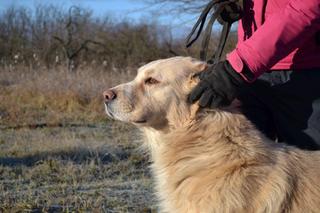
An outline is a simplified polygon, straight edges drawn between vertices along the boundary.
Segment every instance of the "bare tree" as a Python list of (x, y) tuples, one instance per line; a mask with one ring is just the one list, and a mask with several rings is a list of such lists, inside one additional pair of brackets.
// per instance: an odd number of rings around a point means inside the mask
[[(201, 34), (202, 28), (202, 24), (211, 23), (210, 26), (207, 26), (205, 36), (198, 40), (202, 40), (202, 48), (200, 51), (200, 58), (205, 59), (207, 54), (208, 49), (219, 49), (214, 53), (218, 56), (211, 56), (218, 59), (221, 55), (223, 50), (224, 54), (234, 48), (236, 41), (236, 33), (231, 32), (228, 41), (227, 39), (226, 47), (224, 50), (225, 41), (222, 42), (220, 41), (217, 47), (217, 43), (219, 33), (215, 32), (214, 31), (212, 36), (211, 34), (213, 26), (212, 25), (216, 19), (214, 15), (206, 20), (207, 15), (206, 15), (202, 17), (202, 12), (201, 17), (202, 23), (194, 28), (193, 34), (189, 35), (187, 45), (190, 46)], [(208, 6), (213, 3), (211, 0), (200, 0), (196, 1), (190, 0), (141, 0), (143, 1), (157, 9), (158, 11), (161, 10), (165, 13), (169, 13), (168, 12), (179, 15), (194, 14), (199, 15), (204, 9), (208, 14), (212, 12), (211, 8), (207, 10)], [(226, 38), (228, 37), (229, 30), (232, 25), (228, 22), (220, 22), (221, 24), (228, 25), (227, 27), (224, 26), (220, 36), (220, 40)], [(226, 3), (222, 2), (220, 6), (213, 7), (213, 10), (218, 13), (222, 11), (223, 7)], [(172, 50), (172, 46), (170, 42), (167, 45), (169, 49), (170, 53), (175, 54), (176, 52)], [(213, 43), (208, 42), (213, 39)]]
[(183, 13), (196, 14), (200, 12), (203, 8), (209, 1), (210, 0), (196, 0), (198, 1), (190, 0), (141, 0), (143, 1), (149, 5), (154, 5), (152, 6), (162, 10), (165, 14), (169, 12), (179, 14)]
[[(53, 37), (61, 46), (67, 59), (67, 63), (68, 69), (69, 71), (73, 71), (76, 69), (77, 65), (76, 60), (79, 55), (81, 51), (85, 50), (88, 51), (88, 46), (90, 43), (93, 44), (101, 44), (98, 42), (94, 41), (90, 39), (84, 39), (86, 40), (81, 39), (77, 33), (79, 33), (77, 29), (79, 27), (79, 23), (77, 21), (77, 14), (81, 13), (81, 9), (77, 7), (73, 6), (69, 8), (69, 15), (68, 20), (65, 26), (65, 29), (67, 33), (66, 39), (64, 39), (58, 36), (53, 36)], [(76, 15), (74, 13), (75, 11)]]
[(27, 65), (33, 68), (40, 67), (44, 65), (48, 68), (62, 65), (65, 61), (70, 71), (75, 71), (76, 66), (95, 66), (104, 65), (106, 72), (112, 67), (120, 68), (133, 67), (146, 62), (175, 55), (194, 55), (184, 49), (183, 39), (171, 35), (170, 26), (160, 23), (155, 19), (148, 19), (138, 22), (132, 22), (127, 19), (116, 19), (109, 15), (102, 17), (93, 17), (90, 11), (84, 8), (73, 7), (68, 10), (52, 5), (43, 5), (39, 4), (34, 10), (27, 9), (22, 7), (12, 7), (5, 10), (0, 14), (0, 66), (12, 66)]

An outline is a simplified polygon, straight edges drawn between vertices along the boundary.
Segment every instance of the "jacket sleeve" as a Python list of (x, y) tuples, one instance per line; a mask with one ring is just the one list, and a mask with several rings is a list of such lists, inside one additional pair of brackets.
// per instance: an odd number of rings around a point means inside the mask
[[(235, 50), (228, 54), (227, 59), (236, 71), (241, 74), (244, 64), (251, 70), (256, 78), (264, 72), (268, 70), (279, 61), (291, 52), (303, 44), (303, 42), (310, 39), (320, 28), (320, 0), (290, 0), (286, 6), (281, 11), (270, 16), (266, 21), (250, 38), (243, 42), (238, 44)], [(242, 75), (245, 79), (249, 81), (246, 77)]]

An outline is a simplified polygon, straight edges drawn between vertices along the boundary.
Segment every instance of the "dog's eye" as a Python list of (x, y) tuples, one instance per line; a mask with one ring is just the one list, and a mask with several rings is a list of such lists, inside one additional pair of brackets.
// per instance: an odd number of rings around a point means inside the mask
[(159, 82), (159, 81), (153, 78), (150, 77), (148, 78), (143, 82), (147, 85), (156, 84), (160, 83)]

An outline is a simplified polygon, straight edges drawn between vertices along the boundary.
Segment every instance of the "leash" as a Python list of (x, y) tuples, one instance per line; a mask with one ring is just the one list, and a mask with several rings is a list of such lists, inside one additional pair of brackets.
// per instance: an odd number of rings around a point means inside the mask
[[(202, 40), (200, 54), (200, 59), (209, 63), (215, 64), (219, 62), (227, 40), (231, 27), (234, 22), (239, 20), (242, 16), (242, 0), (211, 0), (206, 6), (200, 15), (197, 21), (193, 27), (190, 33), (187, 37), (186, 42), (186, 47), (189, 48), (199, 37), (203, 29), (208, 16), (211, 11), (211, 16), (206, 27)], [(212, 30), (213, 23), (217, 20), (223, 27), (220, 37), (218, 46), (214, 54), (207, 60), (208, 48), (210, 41)]]

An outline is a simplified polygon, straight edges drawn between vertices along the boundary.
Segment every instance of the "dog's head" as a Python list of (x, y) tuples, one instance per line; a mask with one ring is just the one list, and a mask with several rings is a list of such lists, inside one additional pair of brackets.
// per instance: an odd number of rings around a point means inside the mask
[(198, 80), (195, 76), (207, 67), (207, 63), (188, 57), (175, 57), (167, 59), (159, 60), (150, 63), (140, 68), (136, 77), (133, 81), (123, 84), (117, 86), (107, 90), (103, 93), (105, 100), (105, 108), (108, 115), (113, 118), (121, 121), (133, 123), (140, 126), (152, 127), (156, 129), (161, 129), (184, 122), (190, 118), (197, 105), (188, 103), (187, 98), (193, 87), (197, 84)]

